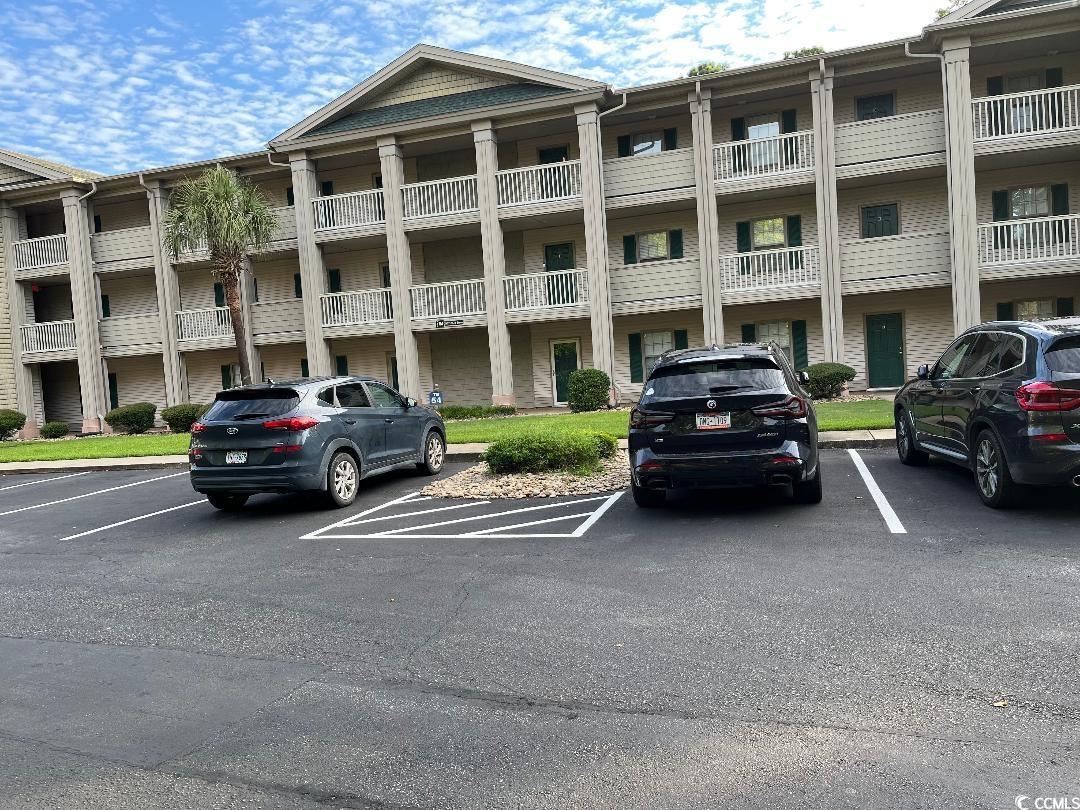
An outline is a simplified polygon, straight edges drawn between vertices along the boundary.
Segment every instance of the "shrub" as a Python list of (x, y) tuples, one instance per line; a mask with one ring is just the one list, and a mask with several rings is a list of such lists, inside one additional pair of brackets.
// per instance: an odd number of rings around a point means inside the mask
[(517, 409), (513, 406), (478, 406), (445, 405), (435, 408), (445, 420), (452, 420), (475, 419), (497, 416), (506, 416), (515, 414)]
[(106, 423), (115, 430), (123, 430), (130, 434), (139, 434), (144, 433), (153, 427), (156, 407), (153, 403), (141, 402), (113, 409), (106, 414), (105, 419)]
[(161, 417), (173, 433), (185, 433), (190, 432), (192, 424), (208, 410), (209, 405), (193, 403), (184, 403), (161, 410)]
[(844, 384), (854, 379), (855, 375), (855, 370), (844, 364), (826, 362), (810, 365), (806, 370), (810, 378), (806, 388), (814, 399), (825, 399), (840, 396), (843, 390)]
[(66, 436), (69, 432), (69, 428), (68, 423), (61, 421), (48, 421), (41, 428), (41, 436), (46, 439), (58, 439)]
[(26, 422), (26, 416), (16, 411), (7, 409), (0, 409), (0, 440), (4, 440), (8, 439), (15, 433), (23, 428)]
[(534, 473), (552, 471), (571, 471), (582, 474), (593, 472), (598, 468), (600, 459), (612, 456), (617, 448), (617, 440), (608, 434), (583, 431), (567, 432), (529, 432), (496, 440), (490, 444), (483, 457), (492, 472), (497, 474), (514, 473)]
[(572, 412), (596, 411), (608, 407), (611, 382), (607, 374), (597, 369), (579, 369), (570, 373), (568, 381), (568, 404)]

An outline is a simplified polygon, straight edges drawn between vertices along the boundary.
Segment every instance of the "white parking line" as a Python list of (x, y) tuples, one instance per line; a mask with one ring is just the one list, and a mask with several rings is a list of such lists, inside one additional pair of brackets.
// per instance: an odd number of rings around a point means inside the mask
[(76, 539), (132, 523), (153, 517), (159, 515), (168, 513), (205, 503), (203, 500), (199, 500), (160, 510), (124, 520), (61, 538), (60, 542)]
[[(389, 520), (439, 512), (473, 507), (487, 504), (491, 502), (483, 499), (462, 504), (423, 510), (403, 514), (383, 515), (355, 520), (342, 525), (353, 526), (360, 525), (366, 523)], [(415, 503), (421, 499), (409, 499), (408, 504)]]
[(848, 452), (854, 464), (876, 504), (885, 522), (891, 533), (899, 534), (908, 533), (894, 511), (861, 457), (856, 450), (849, 448)]
[(66, 479), (89, 474), (90, 471), (84, 471), (43, 479), (35, 479), (35, 480), (0, 488), (0, 492), (38, 484), (42, 484)]
[(592, 502), (605, 499), (601, 497), (587, 498), (546, 504), (509, 510), (493, 514), (487, 514), (425, 524), (419, 526), (391, 529), (382, 533), (383, 535), (392, 536), (403, 532), (418, 531), (442, 526), (506, 516), (516, 514), (563, 507), (588, 502)]
[(14, 509), (0, 512), (0, 516), (6, 516), (14, 514), (64, 503), (85, 498), (92, 497), (109, 492), (128, 488), (189, 474), (188, 471), (176, 473), (103, 489), (92, 492), (39, 504)]

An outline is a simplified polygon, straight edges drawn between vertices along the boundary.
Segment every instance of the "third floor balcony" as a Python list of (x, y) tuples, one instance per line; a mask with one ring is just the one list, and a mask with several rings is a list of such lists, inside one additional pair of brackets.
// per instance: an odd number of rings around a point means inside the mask
[(477, 178), (474, 174), (444, 179), (406, 184), (402, 187), (403, 203), (403, 215), (406, 223), (415, 226), (421, 226), (424, 220), (441, 220), (437, 224), (447, 224), (465, 221), (475, 221), (479, 210)]
[(36, 270), (45, 268), (62, 269), (68, 263), (68, 244), (66, 234), (53, 235), (16, 241), (12, 243), (15, 271)]
[(808, 130), (760, 138), (719, 143), (714, 145), (715, 167), (715, 178), (719, 191), (727, 186), (788, 184), (812, 179), (814, 166), (814, 137), (812, 131)]
[(774, 298), (786, 298), (817, 294), (820, 284), (818, 250), (816, 246), (799, 247), (747, 252), (719, 257), (723, 296), (727, 299), (736, 302)]
[(980, 273), (983, 277), (1020, 277), (1034, 273), (1075, 272), (1080, 266), (1080, 213), (983, 224), (978, 227), (978, 241)]
[(559, 162), (498, 171), (497, 177), (498, 205), (504, 215), (513, 216), (519, 212), (529, 210), (531, 206), (542, 205), (546, 208), (553, 204), (559, 206), (580, 205), (581, 195), (581, 169), (579, 160), (567, 160)]
[(1038, 145), (1057, 134), (1064, 135), (1080, 131), (1080, 84), (1032, 91), (990, 96), (972, 99), (972, 108), (974, 131), (973, 136), (981, 151), (993, 151), (1000, 148), (1022, 148), (1026, 145)]

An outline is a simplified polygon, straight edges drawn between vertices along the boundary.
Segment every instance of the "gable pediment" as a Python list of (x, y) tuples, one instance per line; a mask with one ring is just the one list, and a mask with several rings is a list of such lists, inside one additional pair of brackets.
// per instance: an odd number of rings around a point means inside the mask
[(959, 22), (971, 19), (989, 17), (998, 14), (1062, 5), (1065, 0), (968, 0), (935, 22), (936, 25)]
[(39, 181), (78, 179), (87, 179), (101, 176), (96, 173), (83, 170), (6, 149), (0, 148), (0, 186), (6, 186)]

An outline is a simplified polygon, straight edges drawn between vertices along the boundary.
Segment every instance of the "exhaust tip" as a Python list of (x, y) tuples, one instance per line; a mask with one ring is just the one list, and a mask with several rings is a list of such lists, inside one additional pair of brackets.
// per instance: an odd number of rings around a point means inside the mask
[(776, 486), (784, 486), (792, 484), (792, 477), (788, 474), (775, 474), (769, 477), (769, 484)]

